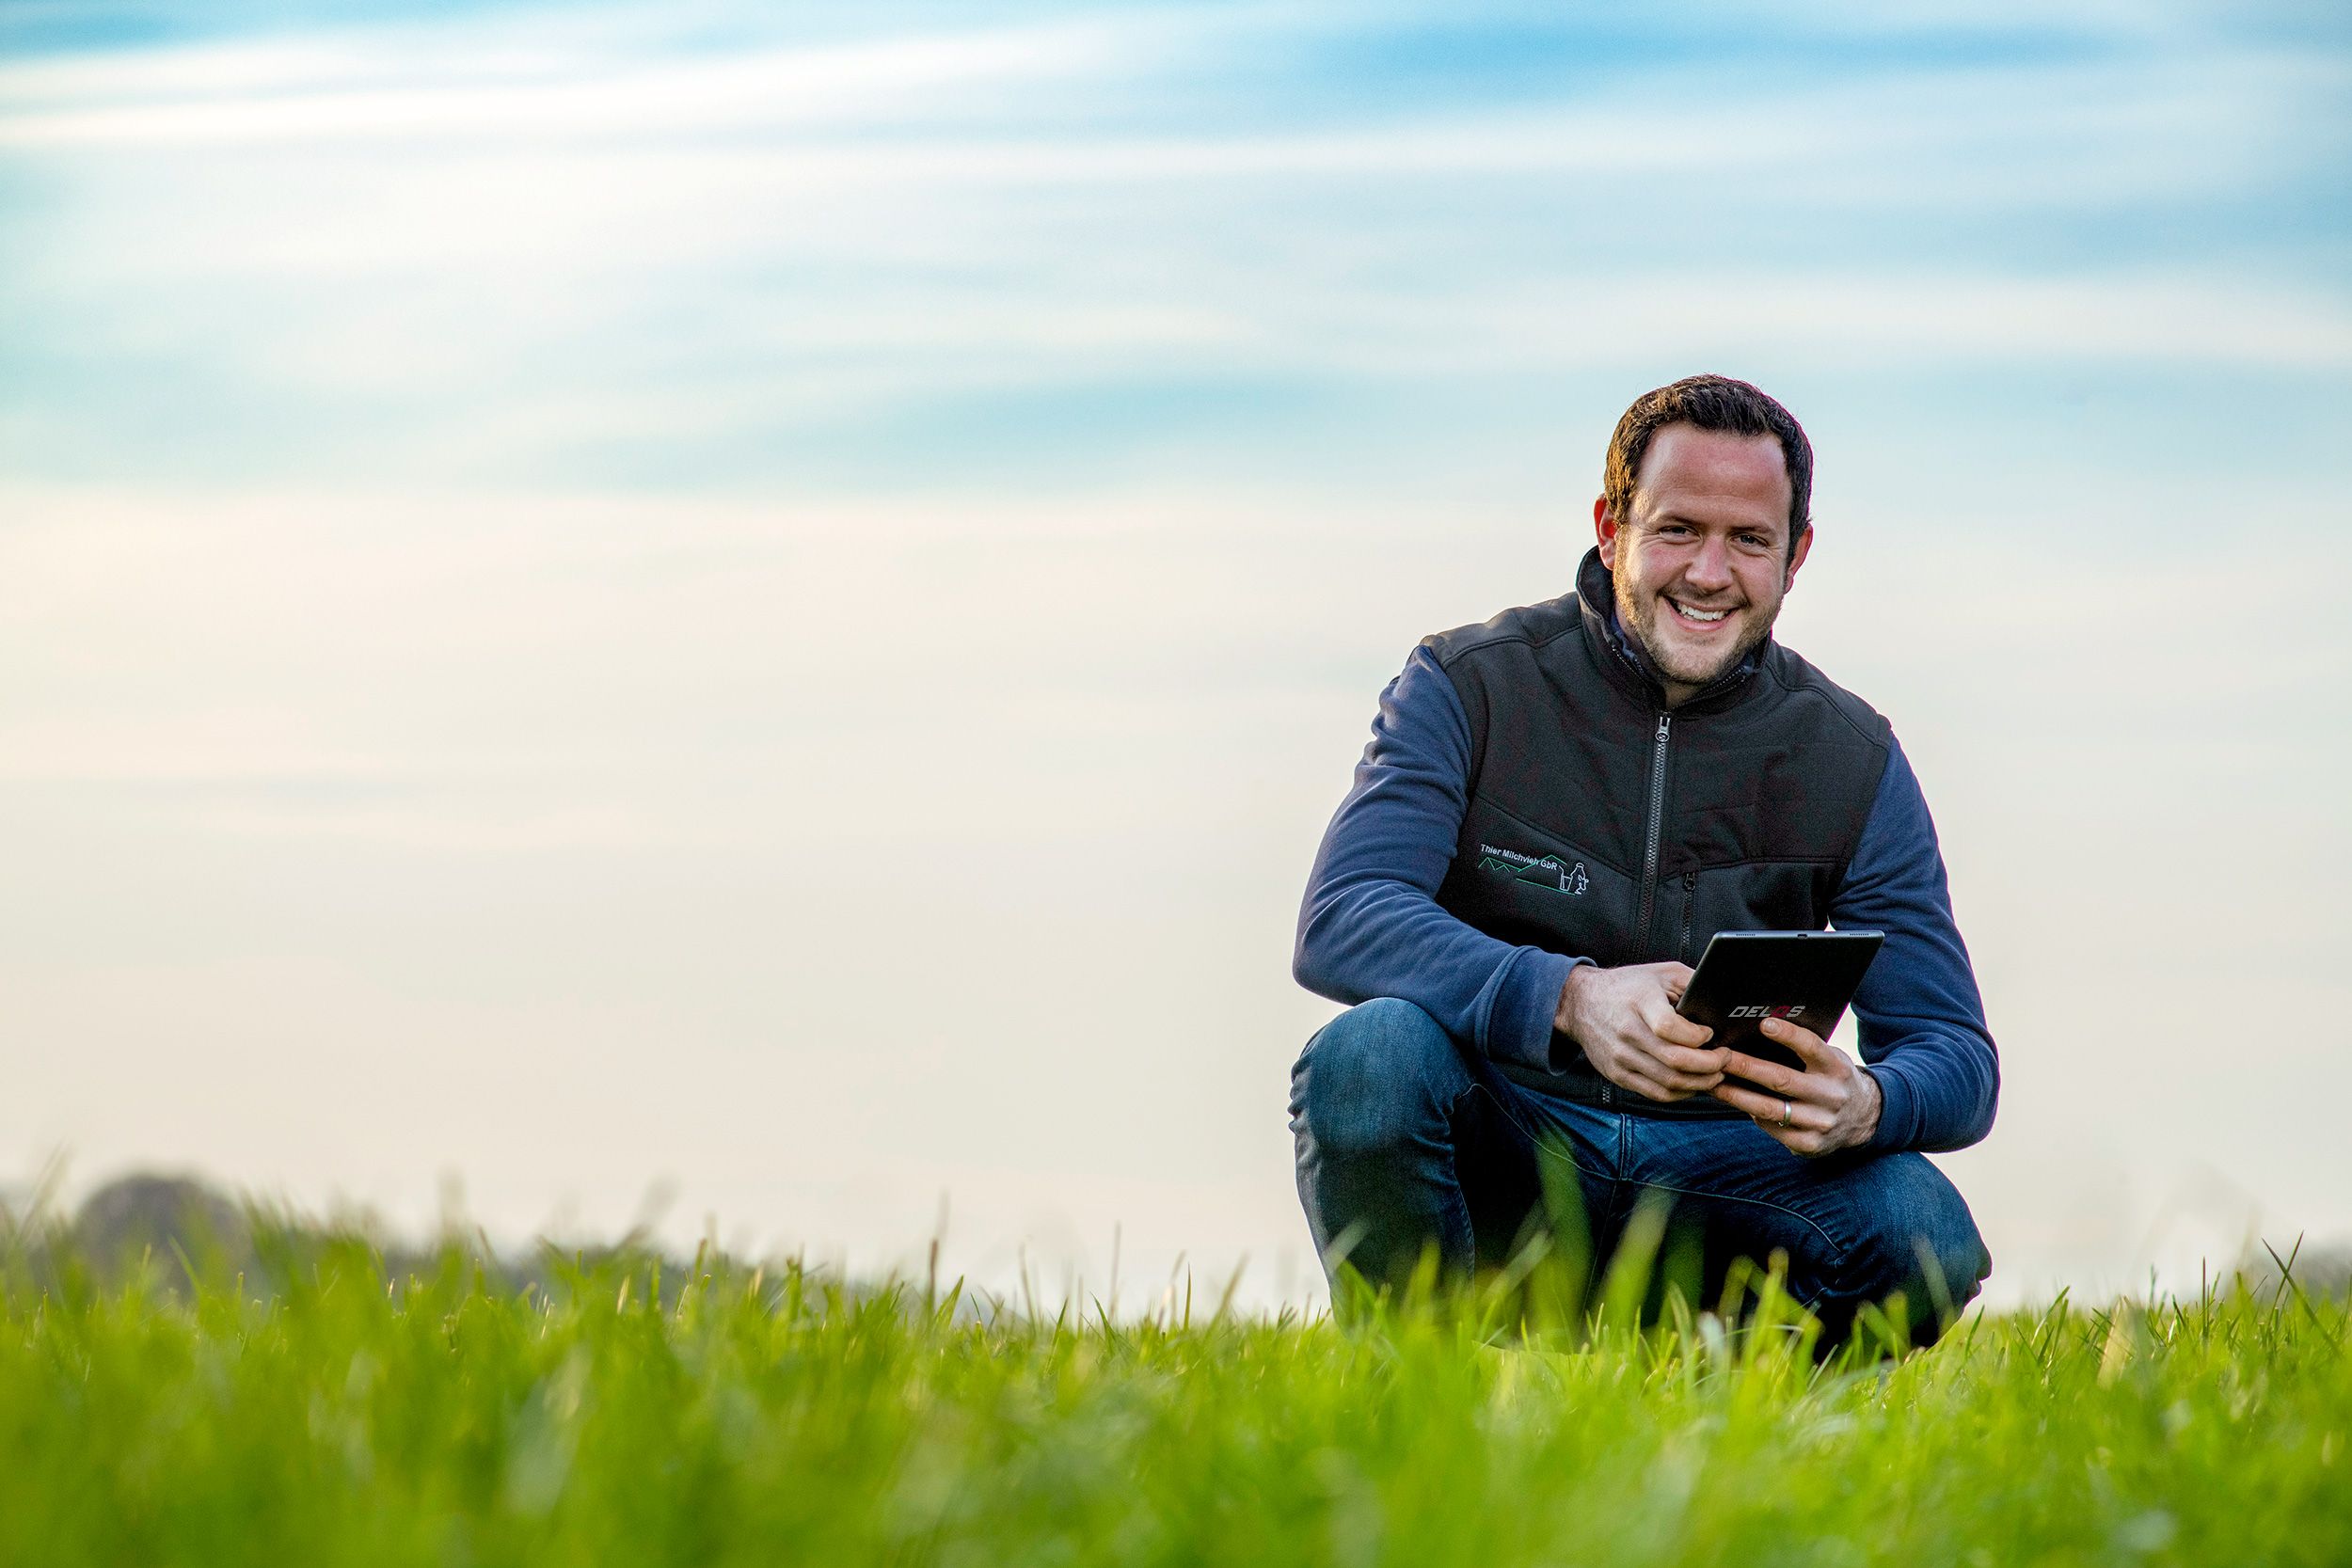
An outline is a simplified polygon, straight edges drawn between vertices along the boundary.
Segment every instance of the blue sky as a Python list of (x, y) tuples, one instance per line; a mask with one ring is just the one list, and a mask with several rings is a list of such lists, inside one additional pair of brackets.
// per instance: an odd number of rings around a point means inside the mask
[(1296, 890), (1379, 689), (1417, 636), (1564, 588), (1613, 419), (1636, 392), (1699, 368), (1749, 375), (1788, 402), (1816, 437), (1822, 540), (1784, 630), (1896, 720), (1937, 812), (2011, 1075), (2001, 1132), (1950, 1166), (1980, 1206), (2010, 1294), (2185, 1270), (2261, 1225), (2352, 1235), (2352, 1165), (2323, 1096), (2341, 1017), (2352, 632), (2328, 598), (2352, 519), (2352, 20), (2340, 6), (994, 7), (17, 5), (0, 12), (0, 981), (41, 1057), (0, 1114), (0, 1166), (69, 1147), (90, 1175), (156, 1159), (413, 1216), (454, 1169), (497, 1227), (623, 1224), (657, 1177), (748, 1234), (886, 1262), (956, 1202), (961, 1263), (999, 1275), (1021, 1247), (1099, 1274), (1116, 1223), (1131, 1260), (1257, 1259), (1261, 1296), (1305, 1285), (1279, 1107), (1289, 1056), (1327, 1010), (1285, 974)]

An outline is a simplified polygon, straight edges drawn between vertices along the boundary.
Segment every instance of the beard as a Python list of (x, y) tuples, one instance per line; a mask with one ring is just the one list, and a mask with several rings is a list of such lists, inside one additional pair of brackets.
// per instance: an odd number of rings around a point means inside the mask
[(1708, 687), (1733, 671), (1767, 641), (1778, 612), (1778, 602), (1764, 607), (1750, 601), (1732, 612), (1736, 620), (1735, 635), (1724, 640), (1721, 649), (1688, 647), (1660, 625), (1661, 617), (1671, 617), (1675, 612), (1663, 605), (1663, 591), (1636, 591), (1621, 574), (1612, 577), (1619, 623), (1659, 672), (1669, 683), (1697, 689)]

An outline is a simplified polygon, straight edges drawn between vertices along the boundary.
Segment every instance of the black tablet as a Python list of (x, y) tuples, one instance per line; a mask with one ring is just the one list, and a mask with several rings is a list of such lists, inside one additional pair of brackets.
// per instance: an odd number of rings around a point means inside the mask
[(1725, 931), (1712, 937), (1677, 1010), (1715, 1031), (1708, 1048), (1728, 1046), (1746, 1054), (1803, 1069), (1804, 1064), (1794, 1052), (1763, 1037), (1759, 1023), (1767, 1017), (1785, 1018), (1826, 1039), (1838, 1022), (1883, 941), (1883, 933), (1875, 930)]

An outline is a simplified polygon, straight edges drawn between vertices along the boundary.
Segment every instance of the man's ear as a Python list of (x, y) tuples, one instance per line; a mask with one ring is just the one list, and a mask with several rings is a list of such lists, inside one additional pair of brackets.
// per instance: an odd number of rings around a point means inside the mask
[(1784, 578), (1784, 594), (1792, 588), (1797, 574), (1809, 553), (1814, 537), (1814, 527), (1809, 521), (1803, 532), (1798, 535), (1788, 560)]
[(1605, 566), (1613, 572), (1615, 562), (1616, 542), (1620, 530), (1605, 495), (1597, 499), (1594, 504), (1594, 518), (1599, 557)]

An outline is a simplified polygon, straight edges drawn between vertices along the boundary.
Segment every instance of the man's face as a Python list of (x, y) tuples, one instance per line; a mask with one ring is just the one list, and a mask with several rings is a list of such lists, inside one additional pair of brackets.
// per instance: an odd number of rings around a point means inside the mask
[(1653, 435), (1637, 475), (1631, 518), (1619, 519), (1599, 500), (1595, 510), (1600, 557), (1613, 572), (1618, 616), (1664, 676), (1670, 702), (1680, 703), (1727, 672), (1766, 638), (1811, 544), (1811, 530), (1789, 550), (1790, 487), (1780, 445), (1772, 436), (1744, 436), (1680, 424), (1668, 425)]

